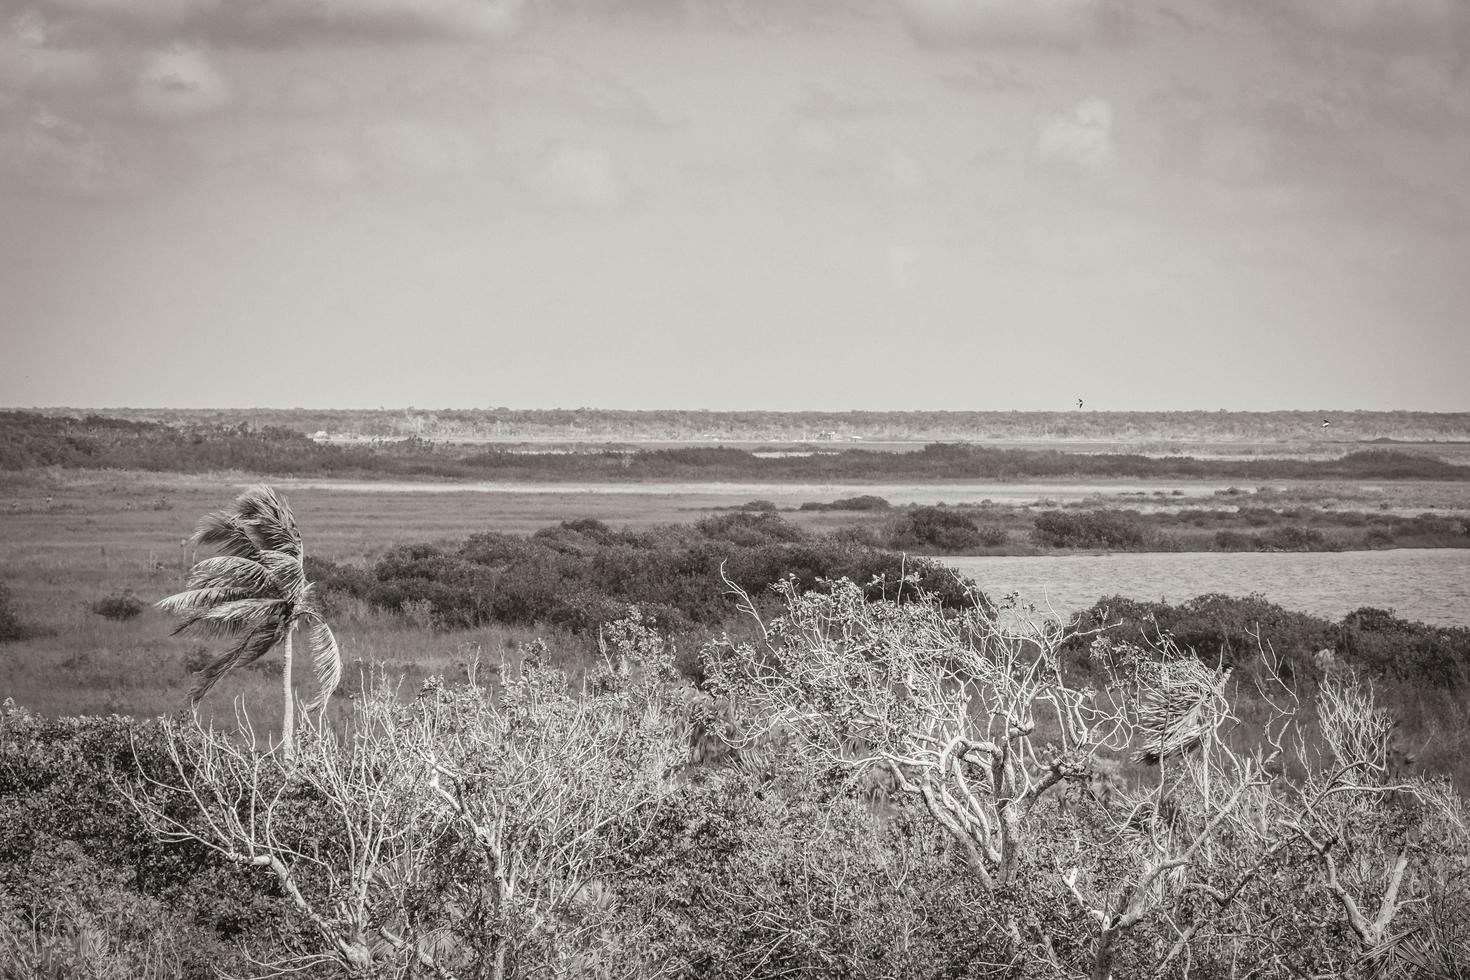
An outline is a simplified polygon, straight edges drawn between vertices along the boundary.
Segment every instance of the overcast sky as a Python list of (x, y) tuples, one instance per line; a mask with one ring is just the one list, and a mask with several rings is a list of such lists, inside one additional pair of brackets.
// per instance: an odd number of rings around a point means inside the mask
[(1462, 0), (221, 0), (0, 0), (0, 405), (1065, 409), (1081, 397), (1094, 409), (1470, 408), (1470, 2)]

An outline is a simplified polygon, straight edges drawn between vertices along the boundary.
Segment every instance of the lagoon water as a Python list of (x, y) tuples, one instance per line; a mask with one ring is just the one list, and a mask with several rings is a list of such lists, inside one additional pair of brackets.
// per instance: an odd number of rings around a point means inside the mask
[(1391, 609), (1406, 619), (1441, 625), (1470, 626), (1470, 549), (1398, 549), (1377, 551), (1318, 553), (1174, 553), (1017, 557), (961, 557), (944, 559), (994, 597), (1016, 591), (1022, 600), (1046, 609), (1048, 602), (1061, 616), (1088, 607), (1103, 596), (1121, 595), (1137, 599), (1176, 602), (1211, 592), (1242, 596), (1257, 592), (1282, 607), (1334, 619), (1363, 606)]

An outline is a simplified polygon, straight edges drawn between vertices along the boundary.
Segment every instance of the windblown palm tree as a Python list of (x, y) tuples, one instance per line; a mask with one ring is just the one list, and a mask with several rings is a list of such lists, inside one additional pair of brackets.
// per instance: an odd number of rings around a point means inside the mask
[(205, 515), (194, 534), (195, 544), (214, 548), (219, 553), (192, 566), (186, 590), (157, 602), (157, 607), (182, 619), (175, 634), (194, 628), (212, 636), (239, 640), (197, 672), (190, 699), (195, 706), (227, 671), (259, 660), (279, 644), (284, 646), (282, 742), (287, 759), (294, 754), (295, 702), (292, 681), (293, 654), (292, 637), (298, 623), (305, 625), (309, 660), (316, 682), (316, 694), (304, 705), (309, 712), (323, 707), (341, 679), (341, 658), (334, 635), (325, 622), (315, 586), (305, 576), (303, 543), (293, 515), (285, 501), (269, 486), (254, 486), (243, 493), (230, 509)]

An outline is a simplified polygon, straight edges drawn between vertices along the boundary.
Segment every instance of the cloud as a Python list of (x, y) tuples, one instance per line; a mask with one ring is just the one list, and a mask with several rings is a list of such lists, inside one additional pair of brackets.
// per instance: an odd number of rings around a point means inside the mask
[(547, 56), (518, 59), (499, 72), (500, 98), (538, 106), (564, 115), (635, 130), (661, 130), (677, 127), (681, 121), (660, 110), (642, 94), (617, 79), (588, 72), (564, 59)]
[(1434, 49), (1453, 52), (1458, 60), (1470, 55), (1470, 6), (1462, 0), (1322, 0), (1247, 0), (1259, 15), (1316, 39), (1325, 38), (1381, 52)]
[(1113, 108), (1107, 100), (1091, 95), (1065, 113), (1043, 120), (1038, 131), (1035, 147), (1037, 157), (1043, 162), (1065, 166), (1087, 173), (1098, 173), (1113, 167), (1116, 157), (1113, 135)]
[(1033, 90), (1035, 86), (1024, 78), (1013, 68), (995, 66), (986, 62), (979, 62), (967, 72), (942, 74), (940, 78), (945, 85), (953, 90), (991, 93), (1019, 93)]
[(1004, 47), (1073, 47), (1087, 42), (1121, 36), (1127, 30), (1130, 20), (1127, 8), (1110, 0), (897, 0), (900, 11), (915, 41), (928, 46), (968, 45)]
[(144, 114), (158, 119), (181, 120), (206, 115), (222, 108), (232, 99), (232, 89), (230, 83), (202, 52), (176, 45), (171, 49), (150, 55), (144, 62), (136, 78), (134, 94), (137, 104)]
[(471, 174), (479, 170), (484, 164), (486, 150), (473, 134), (460, 127), (440, 125), (414, 120), (396, 120), (375, 125), (367, 135), (377, 158), (389, 173), (415, 180), (451, 178)]
[(604, 147), (564, 144), (553, 149), (542, 160), (534, 181), (548, 202), (559, 205), (594, 210), (612, 209), (621, 203), (623, 197), (611, 155)]
[(0, 91), (35, 93), (54, 93), (95, 87), (103, 81), (106, 73), (106, 62), (98, 52), (56, 43), (46, 20), (33, 10), (27, 10), (16, 16), (11, 23), (9, 34), (0, 34)]
[(29, 188), (66, 197), (89, 199), (108, 198), (145, 191), (151, 188), (161, 161), (149, 160), (147, 148), (122, 133), (100, 126), (90, 126), (42, 108), (20, 118), (0, 118), (0, 172)]
[(183, 39), (212, 43), (275, 47), (328, 40), (344, 40), (396, 42), (429, 39), (473, 40), (502, 37), (520, 30), (527, 0), (248, 0), (39, 0), (38, 7), (48, 16), (144, 42)]
[(849, 120), (881, 115), (893, 109), (892, 99), (882, 95), (815, 83), (809, 83), (792, 108), (798, 115), (814, 119)]

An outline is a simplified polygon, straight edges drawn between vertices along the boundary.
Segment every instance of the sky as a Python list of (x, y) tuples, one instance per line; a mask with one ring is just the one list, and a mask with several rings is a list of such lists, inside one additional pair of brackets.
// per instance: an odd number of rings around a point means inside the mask
[(555, 407), (759, 409), (1062, 409), (1312, 409), (1470, 410), (1470, 1), (1455, 0), (0, 0), (0, 406)]

